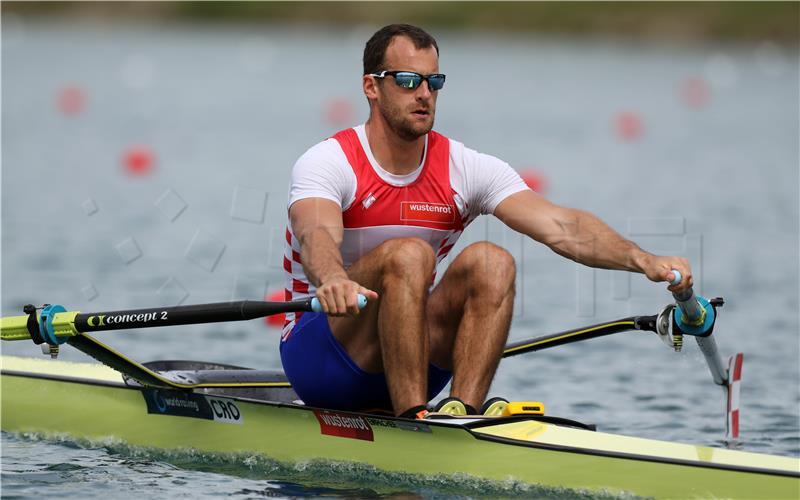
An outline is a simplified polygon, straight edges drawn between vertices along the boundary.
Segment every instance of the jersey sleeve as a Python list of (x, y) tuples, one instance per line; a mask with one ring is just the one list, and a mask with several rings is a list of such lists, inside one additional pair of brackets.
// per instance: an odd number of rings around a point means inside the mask
[(289, 193), (288, 206), (302, 199), (309, 198), (324, 198), (335, 202), (344, 210), (354, 201), (356, 190), (356, 178), (340, 145), (335, 139), (329, 139), (313, 146), (299, 158), (292, 169), (291, 182)]
[(472, 150), (455, 141), (451, 141), (451, 176), (455, 190), (463, 197), (467, 204), (469, 213), (475, 216), (482, 214), (492, 214), (499, 203), (509, 196), (518, 192), (530, 189), (515, 170), (507, 163), (493, 156)]

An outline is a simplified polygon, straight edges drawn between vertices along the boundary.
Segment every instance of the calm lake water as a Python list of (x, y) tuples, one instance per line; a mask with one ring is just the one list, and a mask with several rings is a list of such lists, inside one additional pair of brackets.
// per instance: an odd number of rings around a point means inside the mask
[[(319, 28), (103, 25), (28, 20), (4, 15), (2, 29), (2, 315), (18, 315), (24, 303), (59, 303), (83, 311), (261, 298), (282, 286), (281, 263), (286, 193), (291, 165), (305, 149), (336, 131), (366, 120), (366, 105), (360, 91), (360, 56), (372, 26), (345, 31)], [(741, 449), (800, 457), (800, 328), (798, 320), (798, 53), (767, 42), (738, 45), (652, 45), (609, 40), (582, 41), (437, 32), (447, 84), (439, 99), (436, 130), (547, 179), (547, 196), (556, 202), (592, 211), (650, 251), (688, 256), (695, 268), (698, 292), (727, 298), (715, 331), (723, 356), (744, 352)], [(2, 488), (7, 498), (75, 497), (320, 496), (377, 497), (411, 494), (432, 497), (528, 496), (557, 497), (562, 493), (521, 486), (369, 475), (356, 467), (348, 471), (285, 466), (261, 457), (204, 457), (149, 453), (116, 445), (51, 441), (2, 433)], [(594, 423), (603, 431), (723, 447), (725, 401), (692, 341), (677, 355), (651, 335), (634, 332), (503, 360), (491, 392), (511, 399), (545, 401), (548, 413)], [(468, 230), (459, 246), (487, 238), (513, 251), (520, 269), (512, 341), (634, 314), (654, 314), (671, 299), (664, 287), (641, 276), (582, 268), (482, 217)], [(278, 329), (256, 322), (104, 334), (101, 339), (136, 359), (203, 359), (266, 369), (279, 368)], [(120, 158), (134, 145), (153, 153), (154, 169), (138, 176), (126, 173)], [(29, 343), (3, 344), (4, 354), (40, 356), (39, 348)], [(63, 349), (62, 359), (87, 360), (82, 353)], [(74, 115), (59, 110), (59, 96), (73, 109)]]

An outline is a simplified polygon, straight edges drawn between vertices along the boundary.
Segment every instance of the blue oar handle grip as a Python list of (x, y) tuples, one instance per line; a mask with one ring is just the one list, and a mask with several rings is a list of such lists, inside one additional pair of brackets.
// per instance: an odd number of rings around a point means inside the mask
[[(691, 287), (681, 292), (672, 293), (677, 306), (675, 313), (675, 320), (681, 330), (688, 334), (701, 336), (710, 334), (711, 328), (713, 327), (715, 315), (713, 306), (704, 298), (696, 295)], [(678, 285), (682, 280), (682, 276), (679, 271), (673, 269), (674, 279), (670, 281), (670, 285)]]
[[(318, 298), (314, 297), (311, 302), (311, 308), (313, 312), (322, 312), (323, 310), (322, 306)], [(357, 299), (357, 304), (359, 309), (364, 309), (367, 304), (367, 298), (362, 294), (358, 294)]]
[[(696, 299), (692, 288), (688, 288), (682, 292), (672, 294), (688, 321), (695, 321), (700, 318), (703, 313), (703, 308), (701, 307)], [(670, 281), (670, 285), (677, 285), (681, 283), (682, 279), (681, 273), (677, 270), (673, 269), (674, 279)]]

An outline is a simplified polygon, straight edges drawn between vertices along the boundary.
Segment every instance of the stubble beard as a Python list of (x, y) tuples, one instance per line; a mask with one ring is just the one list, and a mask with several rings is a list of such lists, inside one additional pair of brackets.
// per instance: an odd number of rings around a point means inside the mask
[(408, 117), (404, 116), (404, 112), (396, 106), (379, 106), (379, 109), (384, 119), (391, 129), (402, 139), (410, 142), (429, 133), (433, 126), (435, 114), (435, 109), (432, 105), (429, 110), (430, 115), (430, 119), (424, 122), (414, 124)]

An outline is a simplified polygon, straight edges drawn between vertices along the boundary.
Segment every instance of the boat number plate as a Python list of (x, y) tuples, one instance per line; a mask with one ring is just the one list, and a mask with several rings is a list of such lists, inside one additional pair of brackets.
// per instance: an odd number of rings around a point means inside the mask
[(214, 397), (200, 394), (154, 389), (143, 389), (142, 391), (147, 407), (147, 412), (151, 414), (177, 416), (196, 418), (231, 424), (242, 424), (244, 417), (236, 401), (228, 398)]

